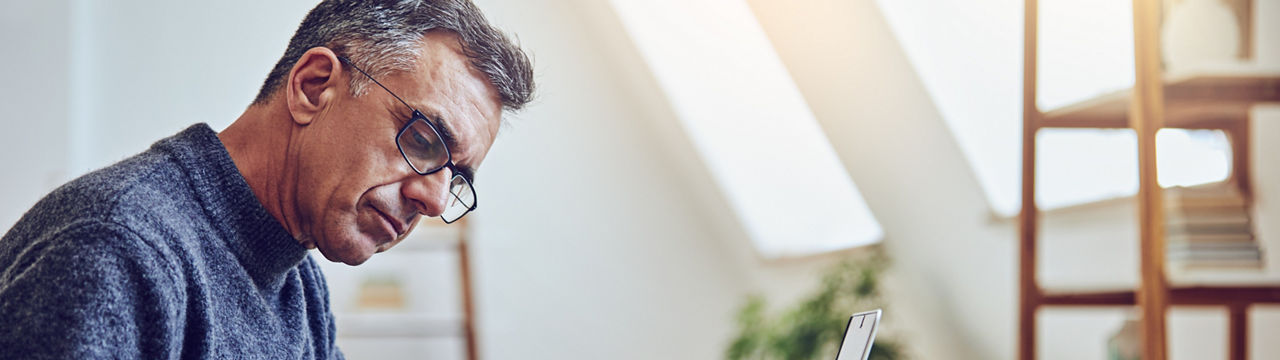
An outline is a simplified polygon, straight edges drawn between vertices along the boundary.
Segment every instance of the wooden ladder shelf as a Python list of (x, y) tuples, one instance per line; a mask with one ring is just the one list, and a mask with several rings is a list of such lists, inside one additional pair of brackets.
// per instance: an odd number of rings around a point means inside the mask
[[(1169, 306), (1222, 306), (1228, 309), (1229, 359), (1245, 359), (1247, 355), (1247, 321), (1249, 308), (1254, 304), (1280, 304), (1280, 286), (1170, 286), (1165, 273), (1164, 212), (1162, 190), (1157, 182), (1155, 142), (1156, 132), (1163, 127), (1224, 130), (1232, 138), (1234, 172), (1231, 179), (1246, 197), (1252, 196), (1249, 169), (1249, 109), (1255, 102), (1280, 102), (1280, 76), (1231, 75), (1186, 77), (1178, 79), (1164, 79), (1162, 72), (1159, 48), (1160, 0), (1133, 0), (1136, 79), (1133, 89), (1104, 96), (1048, 112), (1041, 112), (1036, 105), (1038, 0), (1025, 0), (1024, 39), (1023, 117), (1019, 270), (1020, 303), (1019, 318), (1018, 359), (1028, 360), (1036, 358), (1036, 317), (1039, 307), (1137, 306), (1141, 315), (1140, 328), (1143, 356), (1147, 360), (1166, 360), (1166, 316)], [(1036, 250), (1039, 214), (1035, 199), (1036, 133), (1043, 128), (1133, 128), (1137, 134), (1139, 155), (1139, 192), (1140, 282), (1137, 289), (1120, 291), (1066, 292), (1046, 291), (1038, 285)]]

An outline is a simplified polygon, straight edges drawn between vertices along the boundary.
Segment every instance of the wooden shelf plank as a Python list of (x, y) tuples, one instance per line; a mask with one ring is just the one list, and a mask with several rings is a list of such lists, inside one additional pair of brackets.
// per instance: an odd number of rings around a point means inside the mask
[(1208, 74), (1187, 76), (1167, 81), (1164, 94), (1166, 102), (1177, 102), (1202, 100), (1220, 102), (1269, 102), (1280, 101), (1280, 74), (1272, 73), (1262, 74), (1226, 74), (1222, 75)]
[[(1280, 74), (1260, 74), (1256, 75), (1201, 75), (1185, 77), (1174, 80), (1167, 80), (1164, 87), (1165, 127), (1196, 129), (1218, 129), (1234, 125), (1230, 123), (1248, 119), (1249, 109), (1253, 104), (1261, 102), (1280, 102)], [(1100, 96), (1046, 112), (1040, 122), (1040, 128), (1129, 128), (1129, 108), (1133, 97), (1130, 89)]]
[(1121, 290), (1119, 291), (1079, 292), (1061, 293), (1048, 293), (1044, 294), (1041, 300), (1041, 304), (1048, 306), (1131, 306), (1135, 304), (1134, 290)]
[(1177, 305), (1217, 305), (1240, 304), (1280, 304), (1280, 286), (1256, 287), (1210, 286), (1197, 286), (1195, 287), (1182, 287), (1171, 289), (1173, 303)]
[[(1246, 304), (1280, 304), (1280, 285), (1275, 286), (1206, 286), (1174, 287), (1169, 290), (1170, 305), (1220, 305), (1224, 306)], [(1134, 290), (1102, 290), (1101, 291), (1047, 292), (1043, 294), (1039, 303), (1044, 306), (1130, 306), (1135, 305)]]

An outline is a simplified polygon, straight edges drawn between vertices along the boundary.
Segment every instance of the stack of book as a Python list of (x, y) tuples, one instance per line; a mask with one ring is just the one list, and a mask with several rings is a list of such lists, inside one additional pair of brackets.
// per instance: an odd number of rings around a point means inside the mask
[(1167, 262), (1171, 267), (1185, 269), (1262, 269), (1262, 252), (1255, 237), (1246, 201), (1237, 188), (1230, 184), (1211, 184), (1192, 187), (1174, 187), (1165, 189)]

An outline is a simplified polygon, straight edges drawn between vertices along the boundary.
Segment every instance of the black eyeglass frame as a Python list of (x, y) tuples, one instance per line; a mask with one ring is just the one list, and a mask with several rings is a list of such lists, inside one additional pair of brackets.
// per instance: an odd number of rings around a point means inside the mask
[[(395, 138), (396, 147), (408, 165), (418, 174), (424, 176), (432, 174), (446, 168), (450, 169), (454, 178), (461, 178), (466, 184), (471, 193), (472, 203), (467, 210), (451, 221), (445, 217), (443, 212), (439, 217), (447, 224), (455, 222), (476, 209), (478, 205), (478, 198), (472, 182), (464, 173), (459, 171), (452, 160), (452, 155), (447, 145), (443, 141), (444, 137), (433, 122), (420, 111), (408, 103), (365, 71), (356, 65), (349, 59), (344, 56), (338, 56), (339, 60), (355, 69), (387, 92), (404, 105), (413, 111), (411, 119), (400, 129)], [(401, 139), (404, 135), (418, 120), (426, 124), (436, 136), (436, 138), (442, 140), (440, 144), (443, 148), (446, 155), (446, 162), (435, 168), (425, 171), (419, 169), (405, 151), (401, 143)], [(450, 191), (450, 195), (461, 201), (461, 199)]]

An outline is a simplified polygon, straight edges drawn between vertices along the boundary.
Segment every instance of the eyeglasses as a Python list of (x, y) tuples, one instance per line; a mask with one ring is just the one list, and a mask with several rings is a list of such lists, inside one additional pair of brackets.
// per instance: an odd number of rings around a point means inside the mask
[(340, 56), (339, 59), (361, 73), (413, 111), (412, 118), (397, 134), (396, 143), (402, 155), (414, 171), (420, 175), (429, 175), (446, 168), (452, 172), (453, 176), (450, 181), (449, 191), (450, 195), (446, 202), (445, 208), (440, 217), (445, 223), (453, 223), (476, 208), (476, 195), (470, 179), (460, 171), (452, 161), (452, 157), (443, 137), (435, 124), (419, 111), (345, 57)]

